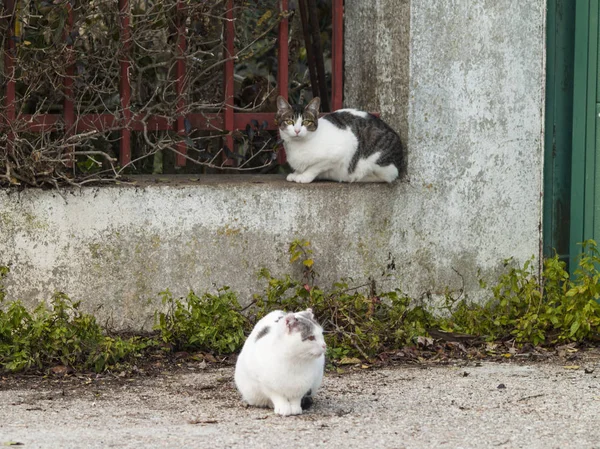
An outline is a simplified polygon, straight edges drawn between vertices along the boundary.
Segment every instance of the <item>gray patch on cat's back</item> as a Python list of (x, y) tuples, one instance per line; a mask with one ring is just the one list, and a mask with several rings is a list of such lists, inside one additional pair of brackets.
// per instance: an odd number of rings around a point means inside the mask
[(263, 328), (262, 328), (257, 335), (255, 341), (257, 341), (268, 334), (270, 332), (270, 328), (271, 327), (267, 326)]
[(353, 156), (348, 169), (348, 173), (353, 173), (360, 159), (366, 158), (378, 152), (382, 152), (376, 163), (383, 167), (394, 164), (400, 173), (404, 171), (404, 151), (398, 134), (388, 125), (382, 120), (369, 113), (362, 115), (346, 110), (340, 110), (323, 117), (323, 118), (335, 126), (340, 129), (350, 129), (357, 138), (358, 142), (358, 146), (356, 151)]
[(346, 111), (341, 110), (330, 114), (323, 117), (323, 119), (328, 121), (338, 128), (341, 129), (347, 129), (351, 127), (351, 123), (355, 120), (355, 116), (353, 117), (350, 113)]

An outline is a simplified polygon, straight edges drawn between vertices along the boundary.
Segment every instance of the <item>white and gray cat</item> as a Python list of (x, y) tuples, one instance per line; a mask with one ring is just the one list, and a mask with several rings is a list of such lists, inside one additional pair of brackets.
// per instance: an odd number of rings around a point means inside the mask
[(279, 310), (271, 312), (258, 322), (247, 339), (237, 360), (235, 372), (235, 383), (243, 398), (249, 405), (273, 408), (275, 413), (283, 416), (300, 414), (312, 404), (312, 397), (321, 385), (324, 371), (324, 356), (326, 347), (321, 326), (316, 322), (311, 309), (295, 313), (286, 313)]
[(347, 182), (392, 182), (397, 179), (403, 167), (404, 158), (403, 149), (399, 136), (382, 120), (369, 113), (353, 109), (341, 109), (318, 119), (320, 101), (319, 97), (313, 98), (305, 108), (290, 104), (280, 95), (277, 99), (277, 110), (276, 119), (289, 163), (294, 171), (287, 176), (287, 180), (302, 183), (309, 183), (316, 179), (323, 179)]

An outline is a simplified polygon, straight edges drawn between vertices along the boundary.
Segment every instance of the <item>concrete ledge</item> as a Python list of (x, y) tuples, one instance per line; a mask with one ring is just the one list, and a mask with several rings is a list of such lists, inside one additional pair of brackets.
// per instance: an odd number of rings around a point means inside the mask
[(200, 292), (227, 284), (240, 293), (241, 302), (250, 302), (252, 294), (264, 288), (255, 275), (258, 269), (265, 266), (277, 275), (291, 272), (287, 251), (289, 243), (298, 237), (311, 241), (321, 285), (326, 287), (343, 277), (351, 277), (358, 283), (373, 275), (384, 288), (401, 288), (413, 295), (436, 297), (447, 287), (460, 289), (462, 282), (455, 269), (464, 276), (467, 293), (478, 296), (476, 269), (481, 268), (484, 276), (494, 277), (502, 258), (512, 256), (523, 259), (537, 252), (537, 217), (510, 215), (521, 225), (509, 232), (504, 228), (511, 223), (499, 223), (494, 208), (468, 208), (456, 217), (446, 212), (457, 205), (451, 189), (429, 184), (343, 184), (328, 182), (300, 185), (284, 181), (281, 177), (262, 176), (232, 177), (208, 176), (197, 182), (180, 178), (136, 179), (133, 185), (48, 191), (34, 190), (0, 192), (0, 263), (12, 265), (7, 285), (10, 298), (20, 298), (31, 305), (48, 300), (56, 289), (84, 302), (85, 309), (118, 328), (149, 328), (152, 324), (152, 313), (159, 305), (157, 293), (169, 287), (176, 295), (185, 295), (191, 288)]

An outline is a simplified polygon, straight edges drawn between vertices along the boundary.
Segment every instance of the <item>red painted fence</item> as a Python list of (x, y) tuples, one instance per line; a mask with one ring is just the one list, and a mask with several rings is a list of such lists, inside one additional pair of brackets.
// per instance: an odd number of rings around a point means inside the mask
[[(186, 132), (184, 123), (187, 119), (192, 129), (213, 130), (217, 127), (229, 132), (225, 139), (225, 145), (233, 149), (232, 131), (243, 129), (254, 120), (260, 123), (267, 121), (269, 130), (275, 130), (274, 113), (235, 112), (234, 107), (234, 0), (228, 0), (225, 25), (224, 84), (224, 112), (211, 114), (197, 113), (177, 116), (173, 126), (165, 117), (136, 115), (130, 110), (131, 92), (130, 74), (131, 64), (126, 58), (120, 61), (119, 93), (123, 112), (121, 118), (111, 114), (91, 114), (76, 116), (71, 94), (74, 74), (74, 66), (69, 67), (63, 83), (65, 95), (63, 114), (17, 115), (16, 94), (14, 77), (16, 45), (12, 35), (14, 31), (15, 0), (4, 0), (5, 10), (12, 19), (7, 29), (10, 35), (5, 41), (4, 62), (7, 83), (4, 87), (5, 114), (9, 123), (17, 119), (28, 124), (27, 129), (32, 132), (52, 131), (62, 122), (67, 133), (79, 133), (96, 130), (119, 129), (121, 134), (119, 159), (122, 166), (131, 162), (131, 131), (143, 131), (145, 126), (154, 131), (173, 130), (183, 136)], [(332, 111), (342, 107), (343, 81), (343, 0), (332, 0), (332, 93), (330, 102)], [(184, 55), (186, 45), (183, 0), (178, 0), (177, 44), (178, 58), (175, 72), (178, 112), (185, 109), (184, 84), (186, 69)], [(280, 23), (278, 35), (278, 82), (279, 94), (287, 98), (288, 92), (288, 38), (289, 26), (288, 19), (284, 18)], [(121, 39), (126, 55), (131, 48), (129, 0), (119, 0)], [(182, 166), (186, 163), (186, 142), (177, 142), (177, 165)], [(73, 13), (71, 9), (65, 33), (69, 33), (73, 22)], [(288, 11), (288, 0), (280, 0), (280, 11)], [(309, 12), (314, 10), (314, 0), (307, 0)], [(14, 139), (9, 129), (8, 142)]]

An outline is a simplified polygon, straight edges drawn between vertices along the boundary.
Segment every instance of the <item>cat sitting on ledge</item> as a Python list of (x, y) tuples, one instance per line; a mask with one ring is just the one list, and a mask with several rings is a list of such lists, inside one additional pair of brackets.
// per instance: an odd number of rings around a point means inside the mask
[(276, 119), (289, 163), (294, 171), (287, 176), (287, 180), (299, 183), (309, 183), (316, 179), (332, 180), (342, 182), (392, 182), (398, 178), (403, 162), (403, 150), (400, 138), (385, 122), (369, 113), (353, 109), (341, 109), (318, 119), (320, 101), (319, 97), (313, 98), (305, 108), (297, 105), (292, 106), (280, 95), (277, 99), (277, 110)]

